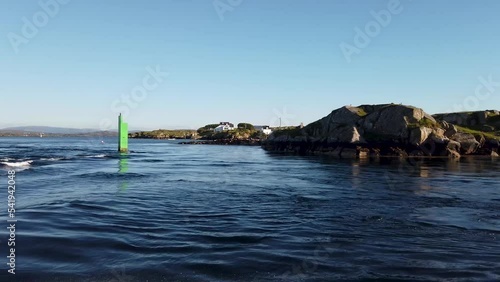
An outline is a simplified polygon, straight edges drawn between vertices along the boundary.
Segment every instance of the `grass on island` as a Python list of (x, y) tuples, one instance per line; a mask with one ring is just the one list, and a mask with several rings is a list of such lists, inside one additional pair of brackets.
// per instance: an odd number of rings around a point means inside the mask
[(412, 129), (417, 128), (425, 127), (433, 129), (441, 128), (441, 126), (436, 122), (430, 119), (424, 117), (419, 121), (415, 123), (410, 123), (408, 124), (408, 128)]
[(293, 126), (291, 127), (283, 127), (275, 130), (273, 133), (274, 136), (277, 137), (285, 135), (292, 137), (303, 136), (303, 130), (300, 128), (298, 128)]
[(190, 139), (196, 137), (197, 134), (195, 130), (173, 130), (157, 129), (159, 130), (147, 131), (143, 131), (139, 132), (129, 133), (129, 137), (134, 138), (141, 138), (162, 139), (172, 138), (179, 139), (186, 139), (184, 138)]
[(418, 122), (420, 126), (428, 127), (433, 129), (440, 128), (439, 124), (435, 121), (432, 120), (425, 117)]
[(477, 135), (483, 135), (484, 137), (491, 138), (495, 139), (500, 140), (500, 131), (492, 132), (486, 132), (475, 129), (473, 129), (461, 126), (455, 125), (455, 126), (459, 132), (468, 133), (468, 134)]
[(202, 127), (197, 130), (198, 138), (208, 140), (233, 139), (266, 139), (267, 137), (263, 132), (256, 130), (252, 124), (248, 123), (239, 123), (236, 129), (219, 132), (214, 132), (214, 129), (220, 125), (218, 124), (209, 124)]
[(360, 117), (364, 117), (368, 115), (368, 114), (364, 109), (360, 108), (359, 109), (357, 112), (357, 115)]
[(248, 138), (257, 139), (264, 139), (266, 135), (259, 131), (241, 128), (236, 128), (238, 129), (224, 131), (222, 132), (208, 132), (200, 136), (202, 140), (203, 139), (213, 140), (224, 139), (250, 139)]

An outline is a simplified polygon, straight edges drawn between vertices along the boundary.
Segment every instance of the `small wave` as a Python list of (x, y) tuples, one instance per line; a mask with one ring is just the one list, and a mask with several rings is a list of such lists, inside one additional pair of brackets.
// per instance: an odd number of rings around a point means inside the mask
[(84, 156), (87, 158), (105, 158), (106, 156), (106, 154), (96, 154), (98, 155)]
[(222, 234), (218, 234), (216, 235), (203, 235), (199, 236), (200, 239), (211, 243), (221, 243), (228, 244), (232, 243), (241, 244), (256, 244), (261, 243), (266, 240), (272, 238), (268, 236), (250, 235), (242, 235)]
[(154, 163), (159, 162), (165, 162), (165, 160), (157, 159), (144, 159), (146, 160), (142, 160), (142, 162)]
[(2, 164), (7, 165), (5, 166), (16, 167), (21, 167), (28, 166), (34, 161), (30, 160), (27, 160), (29, 161), (15, 162), (0, 162)]
[(123, 179), (140, 178), (148, 176), (145, 174), (127, 172), (129, 173), (123, 173), (99, 172), (95, 172), (93, 173), (87, 173), (76, 175), (78, 177), (82, 178), (103, 179), (114, 179), (112, 178), (119, 179), (117, 178)]
[(57, 161), (65, 159), (62, 157), (53, 157), (51, 158), (40, 158), (41, 161)]
[(83, 210), (88, 210), (107, 211), (112, 211), (112, 209), (108, 207), (100, 205), (87, 203), (86, 202), (77, 200), (78, 201), (72, 201), (69, 203), (69, 207)]
[(329, 200), (328, 198), (322, 196), (312, 195), (295, 195), (294, 197), (296, 202), (302, 203), (315, 202), (325, 202)]

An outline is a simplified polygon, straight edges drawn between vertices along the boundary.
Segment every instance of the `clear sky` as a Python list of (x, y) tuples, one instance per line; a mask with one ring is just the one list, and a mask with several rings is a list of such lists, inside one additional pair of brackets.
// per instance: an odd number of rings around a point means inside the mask
[[(144, 77), (150, 90), (138, 100), (133, 100), (126, 118), (132, 129), (179, 128), (197, 128), (206, 124), (224, 121), (275, 125), (281, 116), (283, 124), (306, 124), (322, 117), (340, 106), (392, 102), (419, 106), (431, 114), (463, 108), (465, 110), (500, 109), (500, 1), (424, 0), (420, 1), (402, 0), (398, 6), (389, 0), (359, 1), (311, 0), (145, 0), (72, 0), (65, 4), (48, 0), (2, 0), (0, 4), (0, 93), (1, 97), (0, 126), (39, 125), (81, 128), (99, 128), (103, 119), (115, 120), (118, 109), (126, 105), (122, 97), (142, 87)], [(148, 78), (147, 68), (157, 68), (169, 75), (160, 84)], [(488, 81), (488, 75), (493, 82), (476, 93), (481, 77)], [(363, 35), (369, 42), (361, 40), (355, 28), (365, 31), (367, 26), (372, 35)], [(347, 60), (341, 45), (357, 48)], [(377, 23), (372, 11), (382, 15)], [(52, 4), (44, 10), (39, 2)]]

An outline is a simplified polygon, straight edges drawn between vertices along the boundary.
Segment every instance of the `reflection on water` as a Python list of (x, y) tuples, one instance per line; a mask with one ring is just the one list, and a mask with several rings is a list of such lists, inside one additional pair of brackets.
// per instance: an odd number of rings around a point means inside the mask
[[(495, 168), (498, 164), (500, 159), (482, 158), (465, 158), (462, 160), (443, 158), (415, 158), (411, 159), (393, 158), (379, 158), (371, 159), (367, 158), (357, 159), (341, 159), (314, 157), (295, 157), (302, 158), (308, 162), (315, 163), (319, 162), (329, 166), (334, 166), (336, 170), (333, 173), (345, 172), (344, 167), (348, 169), (351, 176), (347, 179), (350, 181), (349, 185), (354, 188), (366, 188), (377, 184), (381, 184), (393, 190), (400, 191), (412, 191), (416, 193), (420, 190), (447, 189), (452, 181), (469, 182), (470, 178), (479, 175), (484, 175), (498, 179), (499, 175), (495, 172)], [(494, 187), (500, 187), (499, 182), (496, 182)]]
[(425, 178), (429, 178), (430, 176), (430, 172), (428, 167), (424, 166), (420, 166), (419, 168), (420, 172), (420, 177)]
[(356, 161), (356, 162), (352, 164), (352, 185), (354, 189), (359, 188), (359, 187), (361, 183), (360, 174), (361, 172), (360, 163)]
[[(119, 164), (119, 173), (126, 173), (128, 170), (128, 157), (127, 153), (120, 153)], [(128, 184), (126, 180), (123, 180), (123, 181), (119, 183), (119, 192), (123, 192), (127, 190)]]

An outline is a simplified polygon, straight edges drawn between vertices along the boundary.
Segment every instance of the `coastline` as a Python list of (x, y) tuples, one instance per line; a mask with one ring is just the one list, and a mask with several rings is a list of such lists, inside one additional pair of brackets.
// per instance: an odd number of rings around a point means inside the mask
[(255, 146), (261, 146), (262, 144), (262, 140), (256, 139), (217, 139), (213, 140), (202, 140), (183, 142), (178, 143), (178, 144), (189, 145), (234, 145)]
[[(464, 156), (484, 156), (499, 157), (500, 150), (500, 116), (497, 111), (483, 111), (457, 114), (457, 113), (430, 115), (419, 108), (411, 106), (391, 104), (347, 106), (335, 110), (323, 118), (308, 125), (303, 128), (299, 127), (274, 132), (261, 146), (266, 150), (272, 152), (280, 152), (304, 155), (325, 155), (340, 158), (371, 158), (392, 156), (406, 158), (429, 157), (441, 157), (458, 159)], [(482, 127), (490, 131), (479, 131)]]

